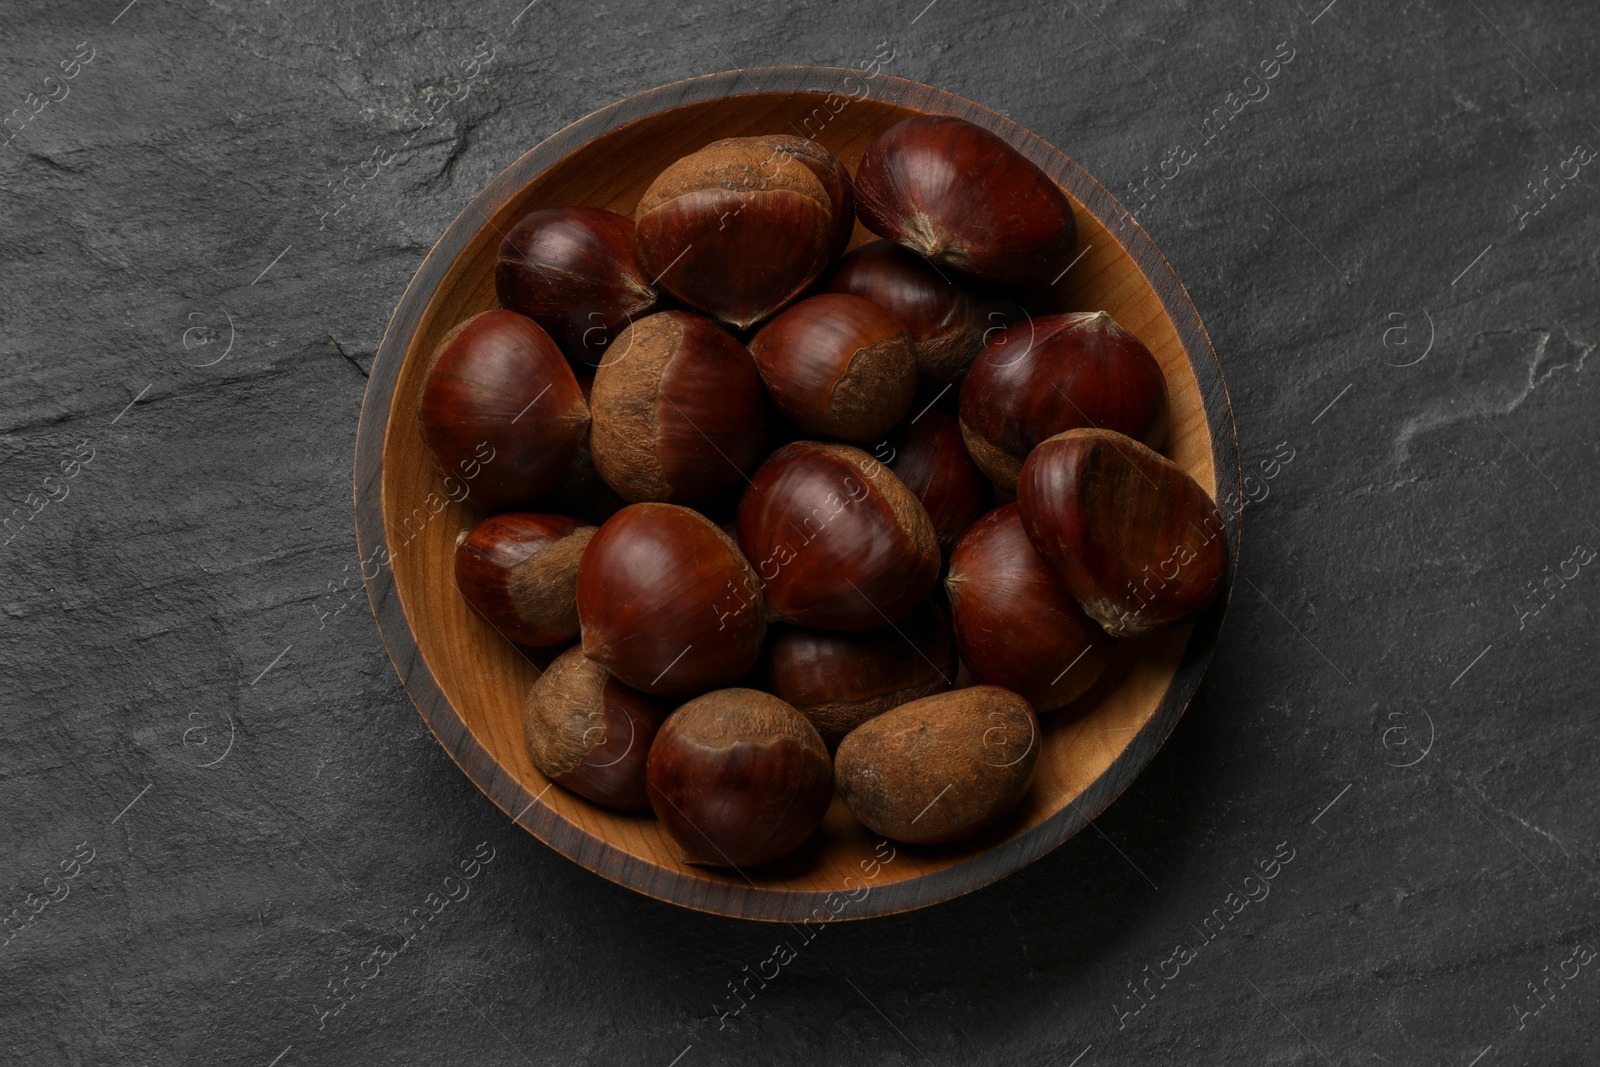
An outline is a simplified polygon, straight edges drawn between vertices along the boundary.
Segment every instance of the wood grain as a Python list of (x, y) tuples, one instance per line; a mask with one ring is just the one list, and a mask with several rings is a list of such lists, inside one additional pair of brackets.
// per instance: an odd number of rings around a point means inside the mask
[[(493, 269), (498, 242), (522, 214), (539, 207), (581, 202), (629, 213), (652, 178), (673, 160), (721, 137), (787, 132), (809, 136), (830, 148), (852, 169), (877, 133), (915, 112), (955, 114), (993, 130), (1043, 168), (1069, 194), (1079, 215), (1082, 257), (1052, 289), (1052, 310), (1105, 310), (1144, 341), (1161, 363), (1171, 395), (1173, 420), (1165, 452), (1219, 499), (1239, 491), (1240, 467), (1232, 411), (1219, 365), (1198, 315), (1170, 267), (1147, 236), (1106, 190), (1066, 156), (1020, 126), (965, 99), (914, 82), (832, 68), (782, 68), (713, 74), (630, 97), (558, 132), (511, 165), (470, 202), (426, 258), (398, 305), (373, 366), (358, 430), (355, 478), (357, 531), (372, 608), (396, 669), (431, 731), (473, 781), (522, 826), (561, 853), (606, 878), (665, 901), (731, 916), (776, 921), (851, 919), (901, 912), (951, 898), (993, 882), (1057, 847), (1107, 806), (1145, 766), (1182, 714), (1211, 656), (1236, 573), (1241, 528), (1225, 507), (1230, 563), (1225, 594), (1195, 625), (1127, 647), (1116, 678), (1070, 708), (1046, 718), (1039, 770), (1026, 800), (1003, 823), (960, 845), (917, 849), (897, 845), (891, 863), (871, 863), (877, 841), (835, 801), (820, 832), (797, 853), (753, 872), (696, 868), (677, 862), (653, 818), (606, 812), (549, 783), (535, 770), (523, 745), (519, 706), (539, 669), (474, 614), (454, 588), (450, 559), (456, 535), (480, 516), (450, 501), (442, 480), (425, 456), (415, 417), (424, 363), (438, 339), (461, 320), (494, 306)], [(872, 238), (858, 225), (853, 245)]]

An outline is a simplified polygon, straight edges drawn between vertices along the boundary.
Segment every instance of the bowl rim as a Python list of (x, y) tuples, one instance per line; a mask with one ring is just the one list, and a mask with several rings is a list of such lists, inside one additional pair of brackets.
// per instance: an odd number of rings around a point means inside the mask
[(833, 67), (791, 66), (731, 70), (678, 81), (623, 98), (558, 130), (512, 162), (471, 199), (445, 230), (405, 287), (374, 358), (358, 421), (353, 484), (357, 540), (369, 602), (390, 659), (415, 707), (439, 743), (475, 785), (517, 824), (561, 854), (604, 878), (658, 900), (729, 917), (780, 922), (866, 918), (901, 913), (965, 895), (1027, 866), (1078, 833), (1106, 808), (1149, 763), (1192, 699), (1213, 654), (1237, 576), (1242, 538), (1242, 513), (1221, 509), (1230, 554), (1224, 584), (1215, 603), (1197, 621), (1176, 670), (1154, 714), (1085, 791), (1023, 834), (940, 870), (876, 886), (837, 914), (825, 901), (840, 892), (737, 885), (655, 866), (566, 820), (541, 797), (506, 773), (446, 698), (419, 649), (386, 561), (368, 578), (367, 562), (390, 558), (383, 516), (384, 438), (407, 347), (433, 294), (482, 224), (533, 179), (594, 138), (678, 107), (727, 97), (839, 93), (852, 78), (871, 90), (860, 98), (969, 119), (996, 133), (1037, 163), (1107, 228), (1117, 223), (1117, 239), (1155, 294), (1173, 326), (1196, 380), (1211, 442), (1217, 501), (1240, 490), (1242, 475), (1236, 425), (1222, 370), (1201, 317), (1171, 266), (1145, 231), (1106, 188), (1063, 152), (1001, 114), (945, 90), (885, 74)]

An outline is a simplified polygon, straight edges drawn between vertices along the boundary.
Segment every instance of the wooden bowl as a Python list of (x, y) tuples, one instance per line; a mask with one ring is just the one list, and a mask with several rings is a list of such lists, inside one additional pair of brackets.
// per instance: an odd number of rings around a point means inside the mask
[[(678, 863), (653, 817), (608, 812), (550, 784), (532, 765), (523, 741), (520, 706), (538, 669), (469, 609), (453, 584), (454, 539), (480, 516), (451, 500), (424, 450), (416, 419), (425, 358), (458, 321), (497, 305), (492, 272), (500, 239), (525, 212), (549, 205), (590, 204), (630, 214), (650, 181), (669, 163), (721, 137), (796, 132), (825, 144), (853, 170), (868, 143), (892, 123), (921, 112), (957, 115), (995, 132), (1049, 173), (1070, 197), (1079, 217), (1082, 257), (1053, 289), (1054, 310), (1104, 309), (1146, 343), (1164, 368), (1173, 412), (1166, 452), (1218, 500), (1240, 500), (1238, 446), (1223, 377), (1197, 312), (1161, 253), (1104, 187), (1054, 147), (994, 112), (927, 85), (839, 68), (782, 68), (718, 74), (669, 85), (615, 103), (560, 131), (518, 159), (471, 201), (423, 262), (396, 309), (372, 369), (359, 425), (355, 478), (357, 531), (371, 605), (397, 671), (430, 729), (471, 779), (514, 820), (554, 849), (608, 879), (664, 901), (730, 916), (773, 921), (849, 919), (896, 913), (953, 898), (1000, 879), (1061, 844), (1106, 807), (1150, 760), (1191, 699), (1212, 653), (1231, 588), (1241, 532), (1237, 516), (1226, 518), (1231, 567), (1223, 596), (1196, 624), (1144, 642), (1118, 678), (1076, 709), (1047, 717), (1035, 782), (1019, 809), (977, 838), (939, 849), (886, 845), (853, 820), (837, 796), (821, 830), (797, 854), (746, 873)], [(858, 225), (856, 244), (872, 238)]]

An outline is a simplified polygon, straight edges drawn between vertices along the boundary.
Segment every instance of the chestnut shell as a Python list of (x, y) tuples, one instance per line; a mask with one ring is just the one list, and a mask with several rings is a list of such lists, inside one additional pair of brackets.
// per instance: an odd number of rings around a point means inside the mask
[(1105, 430), (1081, 429), (1064, 432), (1040, 444), (1028, 457), (1018, 484), (1018, 508), (1030, 541), (1089, 616), (1115, 636), (1136, 636), (1176, 626), (1197, 616), (1220, 591), (1228, 556), (1222, 516), (1207, 493), (1183, 469), (1131, 438)]
[(823, 292), (849, 293), (874, 302), (896, 315), (906, 326), (920, 373), (929, 381), (941, 383), (957, 380), (980, 351), (987, 328), (1004, 325), (991, 317), (983, 299), (949, 272), (942, 274), (923, 257), (890, 241), (878, 240), (862, 246), (845, 257), (822, 285)]
[(882, 133), (865, 151), (856, 172), (857, 214), (867, 228), (926, 257), (991, 282), (1014, 286), (1049, 285), (1069, 266), (1076, 242), (1076, 221), (1066, 196), (1042, 170), (996, 135), (965, 120), (950, 116), (922, 115), (903, 120)]
[(860, 725), (840, 743), (835, 760), (837, 790), (852, 814), (873, 832), (909, 844), (941, 844), (967, 837), (989, 826), (1015, 806), (1027, 792), (1043, 743), (1036, 715), (1024, 697), (994, 686), (974, 686), (906, 703)]
[(525, 316), (501, 309), (483, 312), (457, 326), (437, 346), (422, 389), (418, 412), (420, 429), (430, 455), (445, 475), (465, 481), (469, 498), (488, 511), (505, 511), (530, 503), (562, 481), (589, 429), (589, 410), (568, 362), (544, 330)]
[(596, 528), (564, 516), (527, 513), (506, 513), (489, 517), (458, 539), (454, 561), (456, 583), (464, 598), (504, 636), (515, 643), (537, 647), (561, 647), (577, 639), (579, 632), (576, 597), (578, 562)]
[(921, 500), (936, 530), (942, 550), (948, 553), (958, 538), (983, 512), (991, 497), (990, 485), (969, 455), (956, 420), (930, 407), (896, 430), (888, 440), (890, 455), (887, 461), (890, 468)]
[(594, 367), (609, 344), (632, 321), (650, 312), (658, 297), (638, 258), (632, 220), (609, 209), (573, 205), (540, 209), (525, 215), (505, 236), (500, 245), (495, 273), (496, 288), (501, 306), (527, 316), (542, 326), (574, 363)]
[(649, 807), (645, 780), (648, 754), (657, 731), (671, 709), (666, 704), (619, 683), (602, 666), (584, 656), (576, 646), (557, 657), (531, 687), (523, 710), (524, 736), (534, 763), (550, 780), (600, 805), (619, 810), (642, 810)]
[(941, 557), (934, 527), (918, 498), (881, 463), (850, 445), (798, 441), (779, 449), (756, 471), (738, 506), (737, 521), (738, 540), (765, 587), (768, 608), (774, 619), (820, 628), (856, 631), (876, 630), (907, 615), (927, 597), (937, 580)]
[(707, 694), (680, 707), (659, 730), (647, 764), (647, 785), (651, 806), (687, 862), (743, 868), (770, 862), (796, 849), (819, 827), (832, 797), (832, 765), (821, 737), (803, 715), (775, 696), (752, 689), (727, 689)]
[(720, 140), (670, 165), (645, 191), (635, 211), (636, 241), (641, 260), (659, 287), (684, 303), (745, 329), (799, 297), (821, 274), (833, 257), (837, 224), (833, 196), (810, 165), (796, 165), (793, 155), (768, 143), (769, 138), (755, 137)]
[(1116, 431), (1158, 449), (1166, 430), (1169, 402), (1163, 370), (1146, 346), (1104, 312), (1060, 314), (1027, 320), (991, 335), (960, 388), (960, 419), (962, 432), (974, 461), (1000, 486), (1013, 489), (1024, 458), (1043, 440), (1072, 428), (1091, 427)]
[(689, 696), (734, 683), (752, 669), (759, 656), (767, 627), (759, 581), (732, 539), (701, 514), (678, 505), (643, 503), (627, 506), (605, 522), (591, 540), (579, 564), (577, 599), (585, 654), (603, 665), (624, 683), (655, 696)]
[(1110, 662), (1113, 639), (1083, 611), (1029, 541), (1015, 504), (997, 508), (974, 523), (954, 549), (945, 581), (961, 657), (976, 681), (1013, 690), (1028, 700), (1040, 714), (1060, 708), (1088, 692)]
[(635, 502), (650, 500), (704, 506), (746, 484), (746, 474), (760, 461), (768, 439), (767, 397), (749, 352), (731, 334), (707, 318), (680, 310), (654, 314), (629, 325), (607, 352), (595, 376), (592, 394), (593, 423), (587, 446), (600, 475), (622, 498)]
[(834, 236), (830, 259), (839, 256), (848, 244), (855, 225), (853, 185), (848, 171), (837, 157), (824, 146), (807, 138), (788, 134), (777, 134), (750, 138), (753, 143), (766, 147), (780, 164), (785, 159), (791, 159), (809, 168), (822, 184), (830, 199), (834, 218)]
[(878, 439), (907, 413), (916, 392), (917, 367), (905, 326), (892, 312), (853, 294), (823, 293), (800, 301), (777, 315), (754, 336), (749, 349), (761, 378), (778, 408), (806, 434), (863, 443)]

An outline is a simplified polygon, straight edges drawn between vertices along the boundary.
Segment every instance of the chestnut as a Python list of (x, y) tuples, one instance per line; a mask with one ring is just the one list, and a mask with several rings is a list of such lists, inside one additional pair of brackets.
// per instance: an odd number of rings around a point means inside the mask
[(995, 686), (976, 686), (908, 702), (858, 726), (839, 745), (835, 760), (837, 788), (849, 811), (872, 832), (909, 844), (939, 844), (971, 836), (993, 823), (1019, 802), (1028, 789), (1040, 752), (1042, 738), (1035, 713), (1023, 696)]
[(687, 508), (671, 504), (643, 503), (628, 506), (606, 521), (590, 541), (578, 565), (577, 603), (584, 651), (624, 683), (655, 696), (688, 696), (733, 683), (750, 671), (759, 657), (766, 630), (762, 591), (752, 569), (732, 539), (704, 516)]
[(1228, 556), (1222, 518), (1208, 494), (1180, 467), (1129, 437), (1106, 430), (1076, 429), (1055, 436), (1036, 447), (1025, 462), (1017, 488), (1019, 512), (1030, 542), (1089, 616), (1115, 636), (1137, 636), (1178, 625), (1198, 615), (1219, 592)]
[(717, 141), (671, 165), (647, 188), (635, 211), (636, 241), (642, 263), (660, 288), (688, 305), (714, 315), (742, 329), (764, 319), (796, 298), (819, 277), (833, 256), (838, 224), (834, 196), (809, 165), (770, 144), (770, 138), (748, 137)]
[(1076, 222), (1068, 200), (1048, 175), (998, 136), (967, 121), (950, 116), (925, 115), (904, 119), (881, 134), (867, 149), (856, 171), (857, 216), (868, 229), (932, 260), (988, 281), (1013, 286), (1051, 284), (1070, 264), (1076, 242)]
[(761, 380), (746, 348), (711, 320), (683, 311), (666, 311), (631, 323), (606, 353), (595, 376), (592, 395), (593, 426), (588, 442), (595, 466), (606, 482), (628, 501), (658, 501), (702, 505), (733, 491), (762, 457), (767, 441), (767, 403)]
[(879, 629), (904, 617), (926, 598), (937, 581), (941, 558), (935, 530), (921, 502), (882, 463), (849, 445), (798, 441), (779, 449), (755, 472), (737, 511), (738, 540), (764, 585), (768, 611), (774, 619), (817, 628), (856, 631)]
[(932, 408), (924, 410), (889, 437), (888, 442), (888, 467), (922, 502), (935, 528), (942, 551), (948, 553), (962, 532), (982, 513), (990, 495), (989, 485), (969, 455), (956, 420)]
[(768, 641), (758, 673), (763, 688), (794, 706), (814, 724), (830, 749), (859, 724), (903, 703), (952, 688), (958, 667), (949, 619), (931, 600), (892, 626), (864, 633), (845, 633), (790, 627), (776, 628)]
[(817, 830), (832, 798), (832, 766), (821, 736), (802, 714), (775, 696), (755, 690), (735, 688), (708, 693), (681, 706), (661, 727), (649, 754), (646, 779), (650, 805), (687, 863), (745, 868), (766, 863), (791, 853)]
[(859, 296), (830, 293), (809, 297), (781, 312), (756, 334), (749, 347), (759, 374), (777, 407), (806, 434), (863, 443), (878, 439), (907, 413), (916, 391), (917, 369), (905, 327), (894, 314)]
[(1023, 322), (992, 335), (960, 387), (960, 427), (974, 461), (998, 486), (1014, 488), (1023, 460), (1038, 443), (1065, 430), (1088, 427), (1112, 430), (1158, 448), (1166, 432), (1168, 398), (1163, 371), (1146, 346), (1104, 312), (1059, 314)]
[(502, 306), (537, 321), (575, 363), (596, 367), (605, 348), (629, 322), (650, 312), (658, 298), (638, 258), (633, 222), (627, 217), (603, 208), (576, 205), (535, 210), (522, 218), (501, 240), (495, 272), (496, 289)]
[(576, 598), (578, 563), (596, 528), (564, 516), (524, 513), (509, 513), (492, 516), (458, 538), (455, 556), (455, 579), (462, 596), (502, 635), (515, 643), (538, 647), (557, 647), (571, 643), (580, 635)]
[(600, 805), (619, 810), (642, 810), (650, 807), (645, 785), (647, 760), (655, 735), (671, 708), (618, 682), (599, 664), (585, 657), (579, 647), (572, 647), (557, 657), (531, 687), (523, 708), (524, 736), (533, 762), (551, 781)]
[(929, 265), (928, 260), (892, 242), (880, 240), (864, 245), (846, 256), (823, 284), (823, 291), (856, 294), (894, 313), (906, 326), (920, 375), (931, 382), (946, 383), (958, 379), (979, 352), (987, 329), (1008, 324), (997, 319), (976, 293)]
[(1028, 700), (1038, 714), (1056, 710), (1085, 694), (1103, 673), (1111, 657), (1113, 639), (1082, 610), (1028, 540), (1016, 505), (1005, 505), (982, 517), (967, 530), (954, 550), (945, 582), (961, 657), (976, 681), (1013, 690)]
[(749, 140), (769, 153), (769, 159), (762, 168), (786, 166), (791, 161), (806, 166), (821, 182), (830, 199), (834, 220), (833, 244), (829, 256), (830, 261), (842, 253), (849, 242), (855, 223), (853, 186), (848, 171), (837, 157), (825, 147), (807, 138), (786, 134), (755, 136)]
[(446, 476), (454, 475), (466, 484), (468, 497), (488, 511), (505, 511), (527, 504), (557, 486), (569, 468), (589, 428), (589, 411), (570, 366), (550, 337), (533, 321), (509, 310), (488, 310), (450, 330), (435, 349), (423, 385), (418, 411), (419, 426), (431, 457)]

